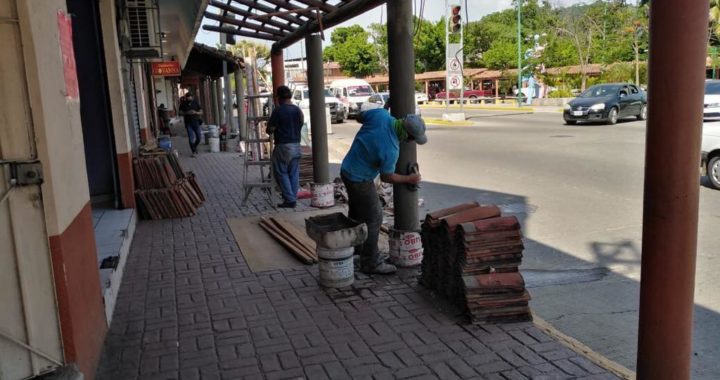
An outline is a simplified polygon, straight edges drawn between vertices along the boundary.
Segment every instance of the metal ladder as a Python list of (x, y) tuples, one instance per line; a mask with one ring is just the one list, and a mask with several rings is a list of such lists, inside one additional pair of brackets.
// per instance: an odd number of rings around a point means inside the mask
[[(246, 141), (246, 148), (243, 153), (243, 164), (244, 168), (243, 177), (243, 181), (244, 197), (242, 203), (243, 207), (249, 198), (254, 188), (264, 189), (268, 195), (270, 204), (275, 208), (275, 185), (270, 156), (273, 150), (273, 143), (272, 136), (263, 137), (263, 127), (266, 127), (269, 117), (258, 115), (256, 108), (256, 100), (271, 97), (271, 94), (263, 95), (251, 95), (246, 97), (250, 103), (248, 109), (250, 115), (247, 119), (249, 125), (248, 138)], [(260, 178), (259, 182), (252, 182), (248, 179), (250, 167), (259, 167), (260, 173)], [(269, 151), (267, 155), (263, 152), (263, 144), (269, 144)], [(270, 102), (269, 115), (272, 111), (272, 102)], [(264, 170), (267, 168), (267, 176)]]

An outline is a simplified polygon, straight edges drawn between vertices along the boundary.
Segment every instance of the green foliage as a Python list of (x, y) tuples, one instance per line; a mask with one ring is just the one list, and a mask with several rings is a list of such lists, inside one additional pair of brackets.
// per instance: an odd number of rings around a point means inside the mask
[(509, 41), (499, 40), (492, 43), (489, 49), (483, 54), (483, 62), (488, 68), (495, 69), (500, 69), (517, 68), (517, 45)]
[(378, 71), (378, 56), (375, 47), (369, 41), (370, 34), (357, 24), (349, 27), (339, 27), (334, 30), (331, 36), (331, 45), (325, 48), (324, 53), (324, 59), (338, 62), (341, 66), (343, 71), (346, 75), (357, 77), (363, 77), (369, 75)]
[(566, 89), (562, 88), (564, 89), (560, 89), (553, 91), (549, 92), (547, 95), (548, 98), (570, 98), (574, 97), (574, 96), (570, 90)]
[(435, 23), (424, 20), (420, 21), (417, 32), (414, 38), (415, 62), (415, 72), (436, 71), (444, 69), (445, 65), (445, 22), (444, 18)]

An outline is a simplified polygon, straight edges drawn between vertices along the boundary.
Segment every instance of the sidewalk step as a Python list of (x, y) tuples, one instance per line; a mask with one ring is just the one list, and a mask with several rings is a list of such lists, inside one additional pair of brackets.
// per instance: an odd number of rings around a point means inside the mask
[(273, 186), (273, 184), (269, 182), (263, 182), (259, 183), (247, 183), (246, 182), (245, 187), (265, 187), (269, 188), (269, 187)]
[(247, 161), (246, 164), (248, 166), (253, 166), (270, 165), (272, 161), (268, 160), (259, 160), (257, 161)]

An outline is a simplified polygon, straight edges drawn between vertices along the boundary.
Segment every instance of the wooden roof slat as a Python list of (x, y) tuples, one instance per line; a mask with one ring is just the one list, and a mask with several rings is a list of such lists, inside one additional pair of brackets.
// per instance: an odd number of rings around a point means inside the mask
[(326, 1), (310, 0), (294, 0), (312, 7), (316, 7), (323, 11), (324, 12), (329, 13), (334, 11), (337, 10), (337, 7), (327, 3)]
[[(233, 6), (229, 6), (224, 3), (220, 1), (215, 0), (211, 0), (209, 4), (210, 5), (215, 7), (229, 12), (241, 17), (245, 18), (252, 17), (258, 15), (246, 10)], [(297, 29), (288, 24), (277, 21), (273, 19), (269, 19), (267, 20), (263, 20), (261, 23), (271, 25), (289, 32), (293, 32)]]
[(295, 5), (286, 0), (263, 0), (276, 6), (276, 12), (289, 11), (299, 11), (296, 17), (300, 18), (304, 18), (303, 22), (307, 22), (307, 20), (314, 19), (314, 17), (308, 16), (313, 13), (307, 9), (309, 7), (303, 7)]
[[(277, 10), (269, 6), (262, 3), (258, 0), (257, 1), (251, 0), (232, 0), (234, 2), (247, 6), (249, 11), (251, 11), (254, 9), (266, 13), (273, 13), (277, 11)], [(287, 15), (278, 15), (277, 17), (284, 19), (301, 27), (306, 21), (294, 16), (285, 14)], [(256, 14), (259, 16), (260, 14)]]
[(223, 17), (206, 11), (205, 16), (209, 19), (222, 22), (224, 24), (234, 25), (239, 27), (242, 29), (250, 29), (257, 32), (261, 32), (276, 36), (282, 38), (288, 34), (279, 29), (273, 29), (263, 26), (256, 24), (251, 23), (244, 21), (239, 21), (235, 19), (228, 17)]
[(280, 37), (262, 32), (252, 32), (240, 30), (234, 28), (228, 27), (219, 27), (211, 25), (204, 25), (203, 28), (205, 30), (228, 34), (236, 35), (245, 37), (263, 39), (274, 41), (278, 41), (282, 38)]

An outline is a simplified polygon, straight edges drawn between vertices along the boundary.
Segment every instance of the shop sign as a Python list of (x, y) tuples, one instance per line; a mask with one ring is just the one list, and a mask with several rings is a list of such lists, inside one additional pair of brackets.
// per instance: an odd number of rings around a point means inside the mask
[(151, 62), (152, 72), (153, 76), (181, 76), (181, 69), (178, 61), (168, 61), (166, 62)]

